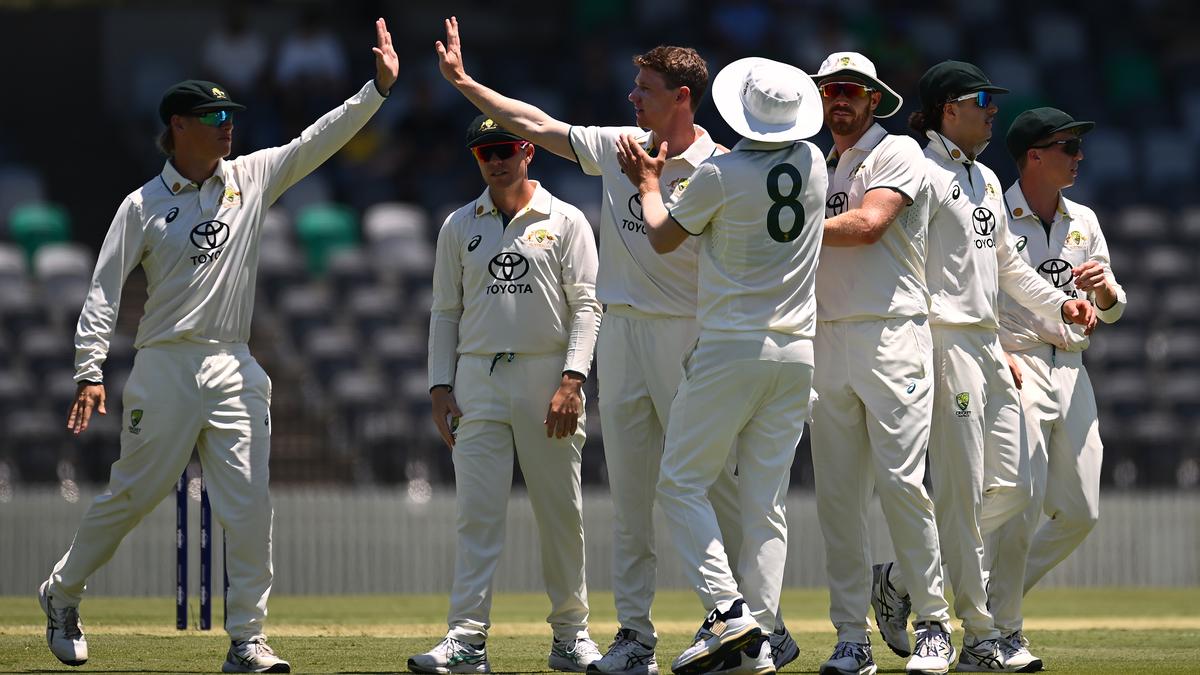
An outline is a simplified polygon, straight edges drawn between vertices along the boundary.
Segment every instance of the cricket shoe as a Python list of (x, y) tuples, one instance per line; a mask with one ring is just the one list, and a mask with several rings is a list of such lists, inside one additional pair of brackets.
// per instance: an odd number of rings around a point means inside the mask
[(648, 646), (638, 640), (638, 632), (623, 628), (618, 630), (612, 643), (602, 658), (589, 664), (587, 668), (587, 673), (604, 673), (612, 675), (658, 675), (659, 671), (655, 655), (655, 647)]
[(911, 611), (911, 600), (909, 596), (899, 594), (890, 581), (890, 576), (895, 564), (891, 562), (883, 564), (877, 564), (872, 567), (873, 579), (871, 594), (871, 602), (878, 628), (888, 647), (898, 656), (907, 657), (911, 655), (907, 626), (908, 616)]
[(1006, 666), (1010, 672), (1021, 672), (1026, 673), (1039, 671), (1043, 669), (1043, 663), (1041, 659), (1031, 654), (1028, 648), (1028, 641), (1020, 630), (1006, 636), (1002, 636), (1000, 640), (1000, 648), (1004, 655)]
[(969, 646), (964, 640), (963, 650), (956, 670), (962, 672), (1011, 672), (1006, 665), (1003, 652), (1000, 645), (1001, 639), (990, 639), (981, 641)]
[(682, 652), (673, 662), (672, 671), (677, 675), (690, 675), (707, 672), (724, 663), (724, 659), (731, 653), (736, 653), (749, 642), (762, 635), (762, 630), (751, 614), (743, 599), (739, 598), (724, 613), (715, 608), (702, 623), (696, 634), (693, 644)]
[(222, 666), (222, 672), (229, 673), (291, 673), (290, 664), (276, 656), (272, 649), (268, 646), (264, 637), (259, 636), (246, 640), (233, 640), (227, 654), (227, 658)]
[(475, 645), (447, 636), (428, 652), (410, 657), (407, 664), (409, 672), (442, 674), (457, 673), (490, 673), (491, 669), (487, 657), (485, 644)]
[(595, 642), (589, 638), (585, 637), (562, 641), (553, 640), (548, 659), (548, 667), (553, 670), (567, 672), (586, 672), (589, 666), (602, 658), (601, 654)]
[(869, 643), (858, 643), (846, 641), (842, 641), (837, 644), (831, 657), (821, 665), (819, 671), (820, 675), (875, 675), (877, 668), (872, 655)]
[(39, 588), (39, 603), (47, 618), (46, 638), (50, 651), (64, 664), (74, 666), (84, 665), (88, 658), (88, 649), (77, 607), (59, 606), (49, 591), (50, 580), (46, 580)]
[(771, 650), (771, 657), (776, 670), (782, 669), (787, 664), (798, 658), (800, 651), (797, 644), (784, 626), (780, 625), (768, 637)]
[(943, 675), (949, 672), (949, 668), (957, 656), (948, 634), (941, 625), (935, 622), (928, 622), (916, 625), (916, 642), (912, 656), (906, 665), (906, 672), (915, 675)]
[(766, 636), (758, 636), (741, 649), (726, 656), (724, 661), (713, 670), (707, 671), (708, 675), (773, 675), (777, 670), (772, 654), (772, 650), (769, 640)]

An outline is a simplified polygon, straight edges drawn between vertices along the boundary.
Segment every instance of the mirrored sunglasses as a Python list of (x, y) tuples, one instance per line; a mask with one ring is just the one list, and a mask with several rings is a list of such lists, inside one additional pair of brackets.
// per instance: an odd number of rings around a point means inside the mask
[(987, 108), (993, 103), (993, 93), (986, 91), (980, 91), (950, 99), (950, 102), (959, 102), (973, 99), (978, 107), (983, 108)]
[(214, 127), (218, 127), (228, 121), (232, 122), (233, 113), (228, 110), (217, 110), (195, 115), (195, 116), (202, 124)]
[(1081, 148), (1082, 139), (1078, 137), (1074, 138), (1054, 141), (1041, 145), (1030, 146), (1033, 148), (1044, 149), (1056, 146), (1060, 146), (1064, 153), (1072, 157), (1078, 154)]
[(472, 153), (478, 161), (483, 162), (489, 161), (494, 157), (504, 160), (509, 159), (526, 145), (527, 141), (506, 141), (475, 146), (471, 148)]
[(839, 96), (843, 96), (852, 99), (865, 97), (876, 90), (860, 83), (852, 82), (828, 82), (819, 86), (819, 90), (824, 98), (835, 98)]

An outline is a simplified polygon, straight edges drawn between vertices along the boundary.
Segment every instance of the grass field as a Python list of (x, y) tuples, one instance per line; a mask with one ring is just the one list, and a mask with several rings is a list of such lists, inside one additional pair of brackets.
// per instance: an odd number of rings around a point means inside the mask
[[(1054, 673), (1200, 673), (1200, 589), (1050, 589), (1033, 593), (1027, 600), (1027, 630), (1034, 650)], [(44, 619), (32, 594), (28, 597), (0, 597), (0, 672), (92, 671), (99, 672), (218, 672), (228, 643), (224, 632), (175, 631), (173, 601), (169, 598), (91, 598), (81, 608), (91, 659), (77, 670), (60, 664), (45, 648)], [(367, 673), (404, 671), (408, 655), (426, 650), (445, 633), (446, 596), (370, 596), (279, 596), (271, 599), (270, 644), (300, 672), (346, 672)], [(549, 609), (546, 597), (534, 594), (502, 594), (495, 598), (489, 656), (495, 672), (545, 672), (551, 632), (543, 619)], [(826, 617), (826, 590), (787, 590), (783, 601), (788, 625), (801, 649), (801, 657), (784, 672), (815, 672), (834, 646), (835, 634)], [(703, 617), (698, 601), (689, 592), (665, 592), (658, 595), (653, 609), (660, 634), (659, 661), (664, 673)], [(617, 626), (610, 593), (591, 595), (593, 635), (603, 650)], [(903, 662), (876, 639), (875, 656), (881, 672), (903, 672)], [(213, 622), (220, 625), (218, 601)]]

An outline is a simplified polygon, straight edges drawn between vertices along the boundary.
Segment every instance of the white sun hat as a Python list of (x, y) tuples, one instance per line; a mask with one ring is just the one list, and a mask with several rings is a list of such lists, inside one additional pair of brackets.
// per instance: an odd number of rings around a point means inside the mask
[(798, 140), (808, 138), (819, 132), (823, 124), (823, 112), (818, 90), (811, 77), (802, 70), (787, 64), (759, 57), (748, 57), (736, 61), (723, 68), (714, 79), (712, 90), (714, 103), (725, 122), (740, 135), (749, 139), (769, 142)]
[(837, 52), (828, 56), (821, 65), (815, 77), (818, 81), (828, 79), (832, 81), (838, 76), (847, 75), (864, 82), (869, 86), (881, 92), (881, 100), (874, 114), (878, 118), (886, 118), (896, 113), (904, 103), (901, 96), (878, 78), (875, 66), (867, 57), (855, 52)]

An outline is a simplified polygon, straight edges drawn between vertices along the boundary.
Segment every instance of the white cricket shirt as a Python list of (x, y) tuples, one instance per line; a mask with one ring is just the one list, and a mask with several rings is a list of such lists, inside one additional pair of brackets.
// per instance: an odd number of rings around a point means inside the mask
[[(1117, 283), (1111, 268), (1108, 248), (1094, 211), (1061, 195), (1053, 223), (1047, 231), (1037, 214), (1030, 209), (1019, 182), (1015, 182), (1004, 194), (1017, 254), (1027, 263), (1070, 298), (1082, 297), (1074, 285), (1071, 270), (1088, 261), (1098, 261), (1104, 268), (1106, 278), (1115, 289), (1116, 301), (1113, 306), (1102, 310), (1097, 307), (1097, 317), (1108, 324), (1120, 319), (1127, 301), (1125, 290)], [(1000, 337), (1002, 346), (1008, 351), (1021, 351), (1047, 343), (1061, 350), (1075, 352), (1085, 350), (1090, 342), (1082, 326), (1046, 321), (1021, 306), (1005, 293), (1000, 296)], [(1088, 298), (1095, 304), (1095, 296), (1090, 294)]]
[(696, 168), (683, 191), (676, 193), (666, 205), (671, 217), (688, 232), (701, 238), (697, 319), (702, 330), (761, 334), (766, 331), (812, 339), (815, 327), (814, 280), (820, 252), (828, 178), (819, 150), (809, 142), (768, 143), (742, 139), (730, 153), (714, 156)]
[(538, 184), (530, 203), (517, 212), (506, 226), (488, 191), (450, 215), (439, 232), (436, 253), (429, 345), (429, 386), (453, 385), (458, 354), (493, 355), (498, 353), (549, 354), (566, 352), (563, 369), (588, 375), (602, 310), (595, 294), (597, 255), (591, 227), (579, 209), (556, 198)]
[(998, 326), (998, 295), (1001, 288), (1022, 305), (1030, 308), (1047, 321), (1062, 323), (1061, 306), (1066, 300), (1061, 292), (1041, 277), (1018, 256), (1008, 231), (1007, 217), (997, 177), (989, 168), (968, 158), (965, 152), (941, 134), (931, 130), (927, 132), (930, 141), (923, 152), (928, 159), (932, 202), (928, 234), (926, 277), (931, 297), (930, 325), (973, 326), (995, 330)]
[(100, 250), (90, 290), (76, 327), (76, 380), (99, 381), (120, 304), (122, 286), (129, 273), (140, 263), (148, 281), (148, 297), (133, 346), (140, 348), (164, 342), (243, 343), (249, 340), (258, 262), (259, 238), (264, 214), (281, 194), (333, 155), (369, 120), (384, 100), (371, 80), (340, 106), (321, 117), (287, 145), (262, 150), (217, 164), (216, 173), (199, 186), (180, 175), (168, 159), (161, 174), (127, 196), (119, 207)]
[[(660, 141), (651, 138), (652, 134), (637, 127), (613, 127), (575, 126), (570, 129), (569, 140), (582, 169), (586, 174), (603, 176), (603, 196), (599, 234), (599, 249), (602, 262), (597, 279), (597, 296), (603, 304), (626, 304), (643, 313), (690, 318), (696, 316), (697, 270), (698, 243), (689, 240), (672, 252), (662, 255), (655, 252), (647, 239), (640, 195), (622, 171), (616, 153), (618, 139), (624, 135), (633, 135), (648, 151), (656, 149)], [(681, 188), (698, 165), (718, 152), (716, 144), (705, 130), (696, 125), (696, 139), (683, 153), (668, 159), (661, 174), (660, 188), (665, 201)]]
[(880, 124), (874, 124), (855, 145), (839, 157), (835, 149), (828, 155), (829, 191), (825, 204), (825, 218), (831, 218), (861, 206), (867, 192), (874, 189), (891, 189), (902, 193), (910, 203), (900, 211), (879, 241), (873, 244), (847, 247), (825, 246), (822, 251), (816, 279), (817, 317), (820, 321), (867, 320), (925, 316), (928, 312), (929, 297), (925, 279), (926, 238), (930, 197), (927, 173), (928, 162), (914, 139), (905, 136), (889, 135)]

